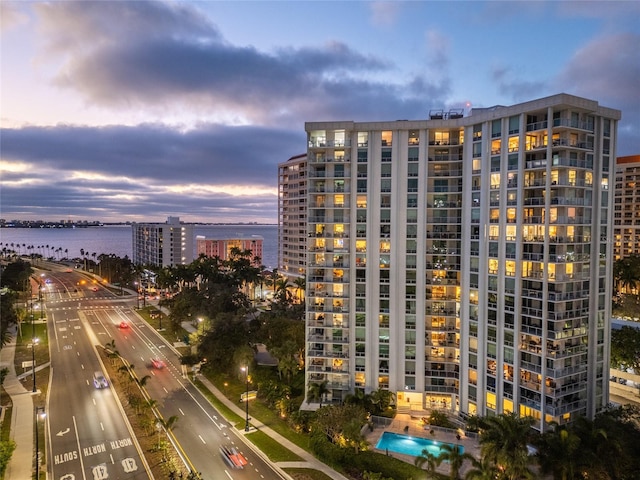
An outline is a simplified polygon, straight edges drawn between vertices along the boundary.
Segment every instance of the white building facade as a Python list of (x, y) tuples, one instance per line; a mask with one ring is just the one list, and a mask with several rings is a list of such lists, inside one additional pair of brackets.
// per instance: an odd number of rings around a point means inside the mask
[(614, 233), (615, 237), (614, 254), (615, 259), (625, 258), (631, 255), (640, 255), (640, 155), (617, 157), (616, 164), (615, 197), (614, 216)]
[(133, 263), (137, 265), (151, 265), (160, 267), (175, 266), (181, 264), (190, 264), (194, 259), (194, 238), (193, 225), (181, 223), (179, 217), (168, 217), (167, 223), (132, 223), (133, 257)]
[(278, 209), (278, 264), (279, 272), (291, 279), (304, 277), (306, 270), (307, 234), (307, 154), (292, 157), (278, 165), (278, 184), (279, 188)]
[[(608, 389), (613, 199), (609, 189), (614, 171), (616, 134), (620, 112), (579, 97), (561, 94), (507, 107), (430, 113), (430, 120), (379, 122), (310, 122), (305, 125), (308, 138), (307, 173), (306, 384), (326, 382), (329, 391), (325, 402), (340, 402), (357, 387), (368, 393), (382, 387), (395, 393), (398, 409), (420, 411), (436, 407), (466, 415), (511, 412), (535, 417), (539, 430), (549, 421), (565, 423), (580, 415), (591, 417), (608, 404)], [(303, 408), (317, 408), (307, 400)]]

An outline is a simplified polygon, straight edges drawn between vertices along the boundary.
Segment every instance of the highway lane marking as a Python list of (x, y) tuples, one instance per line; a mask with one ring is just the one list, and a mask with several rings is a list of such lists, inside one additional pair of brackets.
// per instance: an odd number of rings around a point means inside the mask
[[(76, 439), (78, 450), (78, 452), (82, 452), (79, 440), (79, 436), (75, 416), (72, 416), (72, 418), (74, 426), (74, 430), (76, 435)], [(83, 460), (82, 455), (79, 455), (80, 465), (81, 463), (82, 476), (84, 480), (86, 480), (85, 469)]]
[(233, 480), (233, 478), (226, 469), (224, 471), (227, 476), (231, 479)]
[(105, 430), (104, 427), (103, 423), (101, 422), (100, 421), (100, 425), (103, 432)]
[(185, 414), (181, 408), (179, 408), (180, 413), (184, 416), (185, 416)]
[(198, 436), (202, 442), (202, 443), (206, 445), (206, 443), (202, 436), (200, 435), (198, 435)]
[(163, 387), (163, 390), (166, 391), (164, 392), (168, 394), (169, 393), (167, 389), (165, 388), (167, 387)]

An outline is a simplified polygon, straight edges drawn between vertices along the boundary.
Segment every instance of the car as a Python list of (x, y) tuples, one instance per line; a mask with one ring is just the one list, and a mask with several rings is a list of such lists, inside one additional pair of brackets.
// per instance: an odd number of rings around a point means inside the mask
[(151, 366), (156, 369), (162, 369), (165, 367), (165, 363), (161, 360), (157, 358), (153, 358), (152, 360), (151, 358)]
[(119, 328), (122, 329), (127, 329), (129, 328), (129, 324), (125, 321), (121, 321), (119, 325)]
[(91, 287), (91, 289), (93, 292), (97, 292), (99, 290), (98, 287), (94, 286), (95, 287)]
[(93, 382), (96, 389), (108, 388), (109, 384), (107, 380), (101, 371), (95, 371), (93, 375)]
[(242, 469), (249, 463), (244, 456), (233, 446), (225, 446), (223, 445), (218, 448), (221, 454), (229, 466), (233, 468)]

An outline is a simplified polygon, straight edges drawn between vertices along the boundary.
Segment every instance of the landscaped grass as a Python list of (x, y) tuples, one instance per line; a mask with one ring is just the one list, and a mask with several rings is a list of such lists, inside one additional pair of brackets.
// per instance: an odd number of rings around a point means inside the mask
[(328, 476), (323, 472), (318, 470), (299, 468), (285, 468), (284, 471), (288, 474), (295, 480), (333, 480)]
[(237, 415), (224, 404), (214, 395), (197, 379), (194, 379), (194, 383), (197, 387), (203, 394), (212, 404), (216, 409), (222, 415), (231, 423), (236, 424), (236, 429), (241, 423), (244, 427), (245, 419)]
[(263, 432), (259, 430), (247, 434), (244, 436), (255, 445), (264, 453), (265, 453), (272, 462), (276, 462), (303, 461), (303, 459), (278, 443)]
[[(50, 361), (47, 328), (46, 323), (37, 323), (23, 322), (16, 338), (16, 346), (14, 360), (14, 366), (17, 375), (30, 372), (31, 367), (24, 369), (22, 366), (23, 362), (31, 362), (34, 356), (36, 367), (46, 364)], [(49, 368), (45, 368), (36, 372), (36, 388), (41, 391), (41, 399), (46, 398), (48, 388), (49, 372)], [(24, 379), (23, 384), (28, 391), (32, 389), (33, 378), (30, 374)], [(32, 340), (34, 337), (39, 339), (34, 352), (32, 349)], [(36, 406), (42, 406), (37, 399), (36, 400)]]
[(9, 403), (7, 403), (8, 395), (2, 387), (2, 394), (0, 395), (2, 398), (2, 403), (4, 412), (4, 416), (3, 421), (0, 427), (0, 441), (10, 441), (10, 432), (12, 409), (14, 407), (8, 406), (10, 407), (4, 406)]
[[(308, 435), (297, 433), (290, 428), (286, 421), (279, 416), (277, 412), (270, 407), (259, 400), (255, 401), (251, 401), (249, 407), (249, 416), (255, 418), (296, 445), (308, 451), (309, 449), (309, 439)], [(239, 401), (240, 395), (246, 391), (246, 384), (238, 379), (231, 379), (220, 376), (210, 376), (209, 379), (228, 398), (233, 401)]]
[[(300, 457), (284, 447), (276, 441), (259, 430), (245, 436), (270, 458), (272, 462), (288, 461), (303, 461)], [(219, 412), (222, 415), (239, 430), (243, 429), (245, 425), (246, 419), (239, 416), (232, 411), (214, 395), (196, 378), (193, 382)]]

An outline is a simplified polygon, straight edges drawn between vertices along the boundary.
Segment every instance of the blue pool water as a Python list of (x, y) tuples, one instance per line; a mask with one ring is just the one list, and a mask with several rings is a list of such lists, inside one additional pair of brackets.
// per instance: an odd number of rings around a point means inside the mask
[[(375, 447), (380, 450), (415, 456), (420, 456), (424, 449), (436, 457), (440, 455), (440, 445), (447, 443), (426, 438), (422, 438), (388, 432), (384, 432)], [(463, 446), (457, 445), (461, 454), (465, 451)]]

